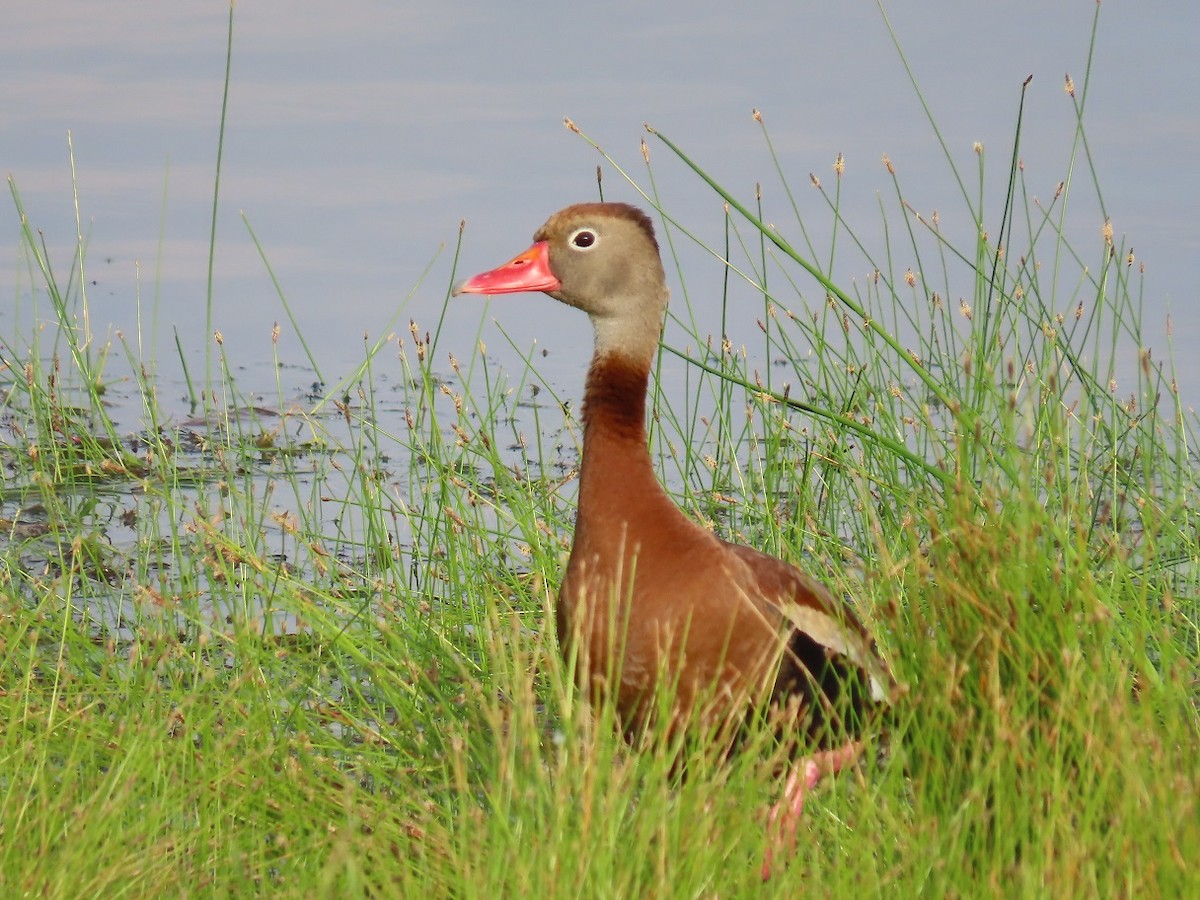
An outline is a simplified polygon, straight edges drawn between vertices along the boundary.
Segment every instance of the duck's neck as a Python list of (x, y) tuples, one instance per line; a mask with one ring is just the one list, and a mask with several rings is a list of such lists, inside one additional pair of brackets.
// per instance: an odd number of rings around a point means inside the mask
[(608, 440), (627, 441), (645, 448), (646, 442), (645, 413), (649, 378), (649, 361), (634, 360), (615, 354), (597, 354), (590, 365), (586, 381), (583, 408), (586, 444), (591, 437), (601, 436)]
[(631, 516), (637, 514), (636, 506), (651, 496), (664, 494), (654, 473), (647, 443), (645, 418), (650, 364), (649, 359), (637, 359), (614, 353), (598, 353), (592, 362), (588, 373), (583, 404), (584, 436), (580, 480), (579, 516), (584, 520), (590, 513), (602, 510), (611, 513), (625, 508)]

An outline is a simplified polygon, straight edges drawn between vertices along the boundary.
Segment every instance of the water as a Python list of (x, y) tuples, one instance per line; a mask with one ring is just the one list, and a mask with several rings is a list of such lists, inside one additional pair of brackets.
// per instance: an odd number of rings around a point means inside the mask
[[(118, 0), (99, 7), (24, 4), (6, 14), (0, 75), (0, 168), (10, 175), (63, 283), (71, 272), (78, 227), (86, 237), (85, 282), (94, 349), (112, 340), (108, 405), (123, 434), (142, 431), (142, 405), (123, 356), (150, 363), (166, 415), (202, 446), (209, 426), (195, 420), (175, 340), (195, 381), (217, 360), (211, 327), (247, 404), (311, 406), (314, 381), (330, 388), (357, 370), (371, 344), (392, 331), (412, 347), (407, 320), (435, 329), (450, 285), (460, 220), (467, 220), (459, 275), (491, 267), (524, 249), (533, 230), (557, 207), (595, 196), (596, 151), (561, 126), (567, 114), (647, 186), (638, 143), (649, 120), (749, 203), (763, 181), (767, 215), (802, 245), (751, 109), (763, 109), (780, 160), (818, 247), (828, 247), (829, 217), (808, 173), (834, 188), (833, 160), (846, 154), (841, 215), (876, 249), (883, 238), (878, 204), (897, 205), (881, 155), (890, 155), (908, 199), (967, 247), (971, 229), (959, 192), (874, 4), (861, 1), (808, 11), (791, 2), (761, 3), (747, 11), (680, 3), (557, 5), (515, 14), (498, 5), (441, 3), (435, 12), (350, 1), (337, 6), (269, 0), (237, 5), (213, 273), (211, 324), (206, 303), (214, 177), (223, 87), (228, 9), (219, 4), (149, 5)], [(1190, 287), (1197, 247), (1200, 64), (1190, 46), (1200, 22), (1191, 2), (1104, 6), (1087, 108), (1088, 140), (1109, 215), (1146, 264), (1145, 329), (1161, 360), (1168, 311), (1184, 348), (1200, 323)], [(1082, 85), (1093, 3), (1005, 3), (935, 1), (888, 11), (973, 199), (977, 140), (986, 147), (988, 222), (997, 223), (1021, 82), (1030, 74), (1022, 155), (1032, 191), (1047, 200), (1066, 173), (1075, 115), (1061, 85), (1067, 71)], [(513, 402), (515, 421), (498, 428), (551, 448), (544, 462), (557, 478), (576, 460), (554, 398), (578, 402), (591, 339), (585, 316), (535, 295), (453, 300), (434, 364), (438, 377), (457, 390), (446, 350), (466, 360), (480, 337), (491, 359), (519, 378), (521, 355), (532, 355), (551, 392)], [(20, 246), (16, 213), (0, 210), (12, 237), (0, 256), (0, 279), (16, 302), (0, 311), (0, 335), (18, 352), (52, 312)], [(657, 187), (671, 216), (714, 247), (724, 240), (721, 202), (649, 137)], [(686, 294), (699, 336), (721, 330), (722, 265), (676, 233), (680, 269), (667, 264), (677, 315)], [(121, 549), (170, 524), (133, 518), (174, 514), (119, 488), (82, 498), (99, 548)], [(372, 363), (381, 434), (403, 435), (407, 393), (395, 339)], [(743, 286), (732, 291), (726, 327), (733, 341), (761, 347), (762, 298)], [(359, 533), (325, 506), (281, 489), (268, 498), (273, 515), (307, 511), (330, 534)], [(1096, 254), (1103, 214), (1084, 189), (1071, 207), (1072, 241)], [(94, 611), (116, 635), (138, 616), (136, 602), (117, 591)], [(284, 483), (341, 498), (345, 485), (318, 491), (326, 460), (316, 452)], [(871, 270), (842, 234), (838, 282), (860, 288)], [(690, 404), (696, 375), (670, 356), (663, 384)], [(0, 513), (31, 530), (46, 527), (37, 510), (19, 509), (15, 493)], [(764, 376), (802, 381), (801, 360), (763, 360)], [(1179, 359), (1184, 396), (1200, 387), (1200, 358)], [(642, 202), (606, 163), (606, 197)], [(54, 557), (54, 546), (33, 541), (24, 548), (31, 569)], [(286, 557), (290, 543), (276, 520), (267, 518), (263, 533)], [(398, 516), (396, 540), (418, 567), (420, 552)], [(327, 406), (317, 426), (340, 438), (340, 418)], [(398, 475), (388, 489), (403, 501), (421, 502)], [(1133, 371), (1137, 348), (1121, 345), (1118, 370)], [(677, 346), (695, 342), (674, 323), (665, 338)], [(205, 465), (200, 451), (181, 450), (181, 465)], [(674, 487), (694, 476), (663, 464)], [(1086, 187), (1087, 162), (1078, 159), (1073, 178)], [(267, 464), (254, 486), (266, 489), (274, 475)], [(546, 404), (536, 422), (529, 403)]]
[[(548, 213), (570, 201), (594, 198), (595, 151), (561, 127), (568, 114), (645, 182), (638, 150), (642, 120), (656, 125), (748, 201), (763, 180), (771, 217), (790, 218), (750, 109), (763, 109), (785, 170), (813, 222), (827, 219), (808, 184), (809, 171), (831, 184), (833, 159), (847, 155), (843, 213), (867, 235), (879, 234), (878, 195), (893, 192), (879, 159), (887, 152), (900, 172), (906, 196), (925, 213), (938, 208), (948, 230), (966, 225), (958, 193), (874, 3), (860, 1), (812, 11), (790, 2), (759, 3), (745, 10), (691, 3), (559, 5), (516, 15), (497, 4), (447, 3), (422, 11), (362, 2), (329, 5), (274, 1), (237, 4), (214, 275), (213, 323), (236, 365), (270, 359), (270, 326), (285, 315), (241, 214), (251, 225), (327, 378), (334, 380), (360, 360), (363, 334), (378, 335), (393, 312), (428, 323), (444, 302), (459, 221), (466, 218), (463, 271), (491, 267), (519, 250)], [(0, 98), (0, 168), (13, 177), (61, 272), (69, 268), (76, 231), (67, 132), (72, 135), (83, 230), (90, 236), (86, 271), (93, 326), (102, 336), (109, 324), (135, 341), (141, 307), (141, 354), (171, 364), (174, 325), (194, 363), (203, 350), (208, 246), (228, 9), (219, 4), (177, 6), (114, 2), (97, 7), (22, 3), (6, 15)], [(1200, 25), (1196, 4), (1184, 1), (1104, 5), (1087, 111), (1089, 141), (1109, 214), (1147, 264), (1146, 329), (1159, 347), (1168, 310), (1180, 335), (1196, 330), (1192, 281), (1197, 245), (1200, 62), (1189, 46)], [(1021, 81), (1031, 73), (1023, 157), (1034, 192), (1047, 199), (1065, 172), (1074, 115), (1062, 88), (1064, 71), (1083, 83), (1092, 2), (939, 2), (890, 6), (888, 11), (954, 157), (975, 193), (973, 141), (985, 143), (993, 184), (1002, 186)], [(582, 317), (535, 297), (518, 297), (490, 306), (519, 347), (546, 347), (570, 390), (591, 341)], [(709, 241), (721, 239), (720, 203), (652, 142), (659, 186), (670, 212)], [(702, 321), (715, 306), (718, 271), (696, 254), (685, 258)], [(11, 249), (0, 254), (0, 281), (21, 299), (29, 291), (10, 211)], [(460, 299), (462, 327), (450, 342), (473, 341), (482, 307)], [(293, 330), (285, 325), (281, 353), (292, 362), (303, 361)], [(609, 170), (606, 194), (613, 199), (639, 199)], [(1181, 359), (1187, 385), (1200, 383), (1196, 361)], [(26, 320), (0, 319), (5, 334), (30, 327)], [(1080, 228), (1100, 232), (1100, 216), (1087, 211)], [(483, 335), (497, 352), (504, 342), (489, 324)], [(429, 277), (404, 301), (432, 259)]]
[[(461, 272), (491, 267), (522, 249), (545, 215), (569, 201), (595, 197), (596, 152), (561, 126), (567, 113), (646, 185), (638, 144), (649, 120), (749, 202), (756, 181), (765, 183), (768, 217), (797, 233), (751, 109), (763, 109), (784, 169), (820, 246), (830, 219), (807, 174), (833, 188), (832, 160), (845, 153), (842, 216), (877, 248), (882, 238), (878, 203), (896, 204), (880, 155), (890, 155), (908, 199), (966, 246), (970, 229), (959, 192), (875, 5), (863, 1), (810, 12), (790, 3), (762, 3), (746, 13), (679, 3), (558, 6), (515, 17), (497, 5), (448, 4), (423, 12), (359, 3), (339, 5), (260, 2), (237, 5), (214, 267), (212, 320), (241, 389), (253, 395), (300, 398), (315, 380), (332, 386), (357, 369), (367, 344), (392, 330), (405, 337), (409, 317), (434, 328), (449, 285), (460, 219), (467, 219)], [(74, 152), (92, 329), (119, 344), (108, 369), (122, 372), (121, 335), (135, 358), (154, 361), (162, 404), (178, 424), (194, 415), (174, 344), (177, 334), (193, 378), (202, 378), (210, 325), (204, 299), (229, 10), (217, 4), (184, 8), (117, 2), (64, 15), (56, 4), (26, 4), (7, 16), (0, 98), (0, 167), (11, 175), (62, 279), (70, 268), (77, 233), (68, 131)], [(1200, 322), (1191, 297), (1200, 203), (1199, 63), (1188, 44), (1200, 23), (1193, 3), (1104, 6), (1087, 106), (1088, 138), (1109, 215), (1146, 263), (1145, 328), (1158, 360), (1165, 357), (1164, 322), (1169, 311), (1183, 347)], [(1046, 200), (1066, 173), (1075, 114), (1061, 84), (1065, 71), (1083, 85), (1092, 3), (933, 3), (888, 12), (973, 198), (976, 140), (987, 148), (989, 222), (996, 223), (1021, 82), (1030, 74), (1022, 156), (1032, 190)], [(578, 398), (591, 339), (584, 316), (537, 296), (453, 300), (435, 366), (452, 383), (445, 350), (467, 357), (478, 335), (501, 366), (517, 370), (519, 353), (537, 353), (538, 370), (562, 398)], [(671, 215), (714, 246), (723, 240), (720, 201), (650, 138), (656, 181)], [(721, 265), (678, 239), (686, 282), (668, 265), (678, 312), (685, 290), (700, 334), (720, 331)], [(0, 313), (0, 334), (23, 341), (50, 310), (29, 303), (30, 285), (10, 211), (12, 250), (0, 254), (0, 276), (18, 302)], [(761, 300), (735, 288), (726, 326), (735, 343), (757, 345)], [(1103, 215), (1084, 189), (1072, 203), (1073, 241), (1095, 252)], [(142, 407), (127, 381), (106, 396), (122, 429), (138, 432)], [(841, 241), (845, 285), (860, 284), (870, 268)], [(1200, 386), (1200, 360), (1187, 353), (1179, 361), (1185, 398)], [(375, 360), (376, 379), (400, 376), (394, 343)], [(640, 200), (606, 165), (607, 197)], [(1121, 345), (1118, 371), (1133, 371), (1136, 347)], [(288, 319), (289, 311), (311, 346), (315, 368)], [(682, 364), (672, 360), (666, 383), (683, 385)], [(277, 370), (270, 332), (282, 321)], [(692, 342), (672, 325), (666, 339), (678, 346)], [(1074, 180), (1086, 188), (1087, 166), (1079, 159)], [(287, 300), (278, 300), (267, 262)], [(794, 369), (763, 364), (767, 374)]]

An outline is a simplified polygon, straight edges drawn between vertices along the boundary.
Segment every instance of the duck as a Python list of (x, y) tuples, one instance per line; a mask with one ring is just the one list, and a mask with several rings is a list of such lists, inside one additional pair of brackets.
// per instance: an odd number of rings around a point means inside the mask
[(492, 295), (537, 291), (589, 314), (595, 342), (584, 388), (577, 508), (573, 539), (554, 610), (559, 644), (583, 691), (595, 702), (613, 702), (621, 731), (632, 741), (666, 715), (661, 734), (697, 722), (714, 733), (729, 735), (765, 709), (807, 752), (787, 771), (780, 800), (768, 810), (769, 843), (761, 874), (769, 879), (773, 847), (793, 844), (805, 797), (823, 779), (860, 758), (872, 712), (887, 706), (895, 683), (873, 640), (849, 603), (794, 565), (752, 547), (731, 543), (689, 518), (672, 499), (657, 476), (647, 442), (646, 414), (650, 375), (664, 325), (669, 293), (652, 219), (637, 206), (615, 202), (572, 204), (551, 216), (534, 234), (532, 246), (502, 265), (457, 283), (453, 293)]

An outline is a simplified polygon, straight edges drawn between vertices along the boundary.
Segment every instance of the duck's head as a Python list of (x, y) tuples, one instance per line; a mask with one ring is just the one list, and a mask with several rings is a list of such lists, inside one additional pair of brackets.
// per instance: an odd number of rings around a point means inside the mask
[(570, 206), (554, 214), (535, 234), (533, 246), (500, 267), (465, 280), (456, 286), (455, 293), (493, 294), (540, 291), (589, 314), (597, 331), (597, 353), (618, 350), (627, 354), (648, 355), (657, 343), (667, 302), (665, 277), (650, 217), (635, 207), (621, 203), (587, 203)]

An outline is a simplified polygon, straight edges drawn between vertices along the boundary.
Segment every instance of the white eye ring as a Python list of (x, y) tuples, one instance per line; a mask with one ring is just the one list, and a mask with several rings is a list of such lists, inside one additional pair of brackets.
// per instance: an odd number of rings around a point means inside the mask
[(568, 238), (568, 243), (571, 248), (577, 250), (585, 251), (593, 249), (599, 242), (599, 237), (596, 229), (589, 227), (582, 227), (572, 232)]

